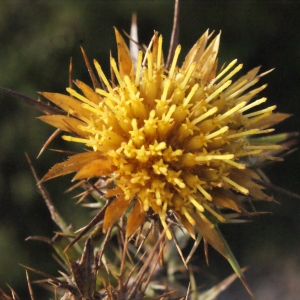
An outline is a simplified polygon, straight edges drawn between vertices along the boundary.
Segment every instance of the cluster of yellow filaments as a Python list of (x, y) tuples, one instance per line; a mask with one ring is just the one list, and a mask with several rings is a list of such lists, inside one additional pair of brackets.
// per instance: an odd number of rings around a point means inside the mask
[[(262, 155), (268, 151), (281, 148), (277, 145), (252, 143), (248, 137), (273, 131), (269, 127), (275, 123), (272, 119), (273, 106), (255, 111), (253, 109), (265, 102), (266, 98), (252, 100), (266, 85), (250, 90), (259, 80), (262, 75), (258, 75), (259, 68), (255, 68), (234, 82), (231, 78), (243, 68), (235, 60), (217, 72), (217, 57), (220, 35), (217, 35), (208, 45), (209, 35), (208, 31), (200, 38), (187, 55), (181, 67), (177, 67), (181, 46), (176, 48), (170, 67), (166, 70), (162, 50), (162, 36), (155, 34), (148, 48), (144, 53), (140, 50), (135, 65), (123, 39), (116, 29), (116, 35), (118, 50), (118, 64), (112, 57), (110, 61), (113, 77), (112, 81), (106, 77), (97, 61), (94, 64), (102, 84), (91, 88), (77, 79), (76, 83), (82, 94), (71, 88), (66, 88), (70, 95), (47, 93), (40, 93), (69, 114), (41, 116), (42, 120), (73, 135), (63, 135), (65, 140), (84, 144), (92, 150), (72, 156), (69, 160), (54, 166), (46, 175), (44, 180), (76, 171), (75, 179), (98, 177), (114, 182), (113, 189), (106, 189), (106, 197), (114, 199), (106, 211), (104, 222), (104, 231), (112, 226), (130, 207), (131, 211), (127, 221), (127, 237), (135, 232), (143, 223), (146, 213), (150, 212), (158, 216), (164, 228), (168, 228), (168, 217), (173, 216), (194, 236), (193, 229), (197, 228), (207, 241), (220, 251), (211, 220), (226, 221), (218, 208), (227, 208), (241, 213), (242, 207), (236, 195), (241, 194), (261, 199), (269, 199), (262, 191), (262, 187), (251, 179), (259, 179), (258, 175), (246, 167), (245, 163), (249, 157)], [(167, 236), (171, 239), (171, 233), (167, 229)]]

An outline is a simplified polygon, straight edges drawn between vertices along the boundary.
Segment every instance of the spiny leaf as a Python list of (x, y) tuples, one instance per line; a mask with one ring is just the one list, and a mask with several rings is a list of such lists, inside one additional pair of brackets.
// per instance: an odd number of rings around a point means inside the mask
[(28, 104), (41, 111), (47, 114), (66, 115), (68, 114), (64, 111), (60, 109), (53, 107), (48, 104), (42, 102), (31, 98), (16, 92), (10, 90), (5, 88), (0, 87), (0, 91), (1, 91)]
[(83, 297), (87, 299), (94, 299), (95, 285), (96, 278), (94, 249), (91, 245), (91, 238), (88, 238), (85, 245), (81, 258), (79, 262), (74, 262), (70, 261), (73, 276), (78, 289)]
[(241, 281), (248, 292), (251, 296), (253, 299), (254, 297), (254, 296), (250, 288), (247, 283), (243, 273), (243, 271), (240, 267), (236, 259), (229, 246), (219, 229), (218, 226), (215, 226), (215, 228), (223, 242), (227, 256), (227, 259), (234, 271)]

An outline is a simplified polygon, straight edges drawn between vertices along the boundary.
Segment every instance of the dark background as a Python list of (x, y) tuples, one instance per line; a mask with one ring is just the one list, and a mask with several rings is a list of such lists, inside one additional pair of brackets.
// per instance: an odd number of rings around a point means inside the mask
[[(113, 26), (129, 32), (132, 12), (137, 12), (140, 42), (147, 44), (155, 29), (163, 34), (165, 54), (167, 51), (172, 27), (173, 1), (49, 1), (1, 1), (0, 10), (0, 85), (34, 98), (38, 97), (36, 91), (64, 92), (68, 84), (68, 69), (70, 57), (73, 58), (73, 77), (89, 83), (88, 75), (78, 46), (82, 45), (91, 59), (96, 58), (107, 71), (110, 49), (116, 54)], [(267, 96), (270, 105), (277, 104), (277, 111), (295, 114), (277, 127), (277, 132), (298, 131), (300, 111), (300, 1), (186, 1), (182, 0), (180, 12), (180, 42), (183, 48), (181, 58), (207, 28), (222, 32), (219, 63), (228, 62), (236, 58), (244, 64), (244, 73), (260, 64), (263, 72), (275, 66), (276, 70), (261, 80), (268, 83), (268, 87), (261, 95)], [(5, 283), (11, 285), (23, 299), (29, 299), (24, 270), (18, 263), (22, 263), (55, 275), (58, 267), (52, 260), (50, 247), (35, 241), (24, 242), (25, 238), (31, 235), (51, 236), (56, 228), (51, 221), (43, 200), (36, 190), (34, 181), (25, 158), (25, 151), (31, 157), (41, 178), (54, 163), (62, 160), (59, 154), (47, 151), (37, 160), (35, 158), (49, 135), (54, 129), (36, 119), (41, 113), (13, 98), (0, 93), (0, 132), (1, 136), (0, 165), (0, 287), (6, 288)], [(256, 209), (273, 213), (254, 218), (254, 222), (237, 225), (225, 225), (221, 228), (240, 264), (250, 266), (246, 274), (249, 283), (258, 299), (296, 299), (300, 292), (300, 207), (299, 200), (274, 193), (275, 198), (282, 204), (269, 203), (263, 204), (257, 203)], [(55, 204), (69, 223), (80, 229), (90, 217), (88, 212), (76, 205), (72, 195), (62, 193), (69, 187), (70, 176), (47, 183)], [(299, 180), (300, 162), (299, 150), (286, 158), (285, 162), (272, 165), (264, 169), (273, 183), (286, 189), (300, 194)], [(210, 269), (202, 267), (211, 274), (212, 283), (216, 283), (232, 273), (226, 261), (210, 250)], [(241, 284), (237, 280), (219, 299), (249, 299)], [(72, 148), (70, 144), (57, 139), (50, 148)], [(31, 273), (33, 279), (39, 278)], [(36, 293), (41, 291), (35, 286)], [(199, 258), (199, 266), (203, 263)]]

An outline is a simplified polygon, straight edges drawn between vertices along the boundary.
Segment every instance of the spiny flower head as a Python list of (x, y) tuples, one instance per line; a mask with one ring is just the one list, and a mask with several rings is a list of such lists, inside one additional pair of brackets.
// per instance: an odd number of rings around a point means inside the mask
[(170, 67), (165, 67), (162, 47), (163, 37), (155, 33), (148, 48), (144, 53), (140, 51), (134, 65), (125, 42), (117, 30), (115, 30), (118, 50), (118, 63), (111, 57), (112, 81), (107, 78), (98, 62), (93, 61), (101, 83), (100, 85), (89, 67), (94, 89), (77, 79), (76, 84), (81, 93), (67, 87), (70, 96), (54, 93), (40, 93), (45, 97), (65, 111), (67, 115), (48, 115), (41, 117), (42, 120), (72, 134), (62, 136), (65, 140), (83, 144), (91, 150), (70, 157), (67, 161), (55, 165), (45, 176), (44, 180), (70, 173), (76, 172), (75, 180), (96, 177), (104, 179), (99, 187), (105, 192), (105, 197), (112, 200), (106, 209), (103, 226), (104, 232), (115, 224), (126, 211), (130, 210), (127, 221), (126, 235), (130, 236), (142, 225), (147, 215), (157, 215), (169, 238), (173, 238), (168, 226), (170, 220), (179, 221), (194, 238), (195, 229), (214, 247), (222, 254), (226, 254), (222, 240), (214, 226), (214, 222), (226, 222), (226, 217), (220, 212), (221, 207), (240, 213), (245, 211), (237, 195), (244, 195), (258, 199), (271, 200), (262, 190), (262, 186), (251, 179), (260, 180), (259, 176), (247, 166), (247, 161), (255, 157), (261, 157), (267, 152), (281, 148), (277, 145), (257, 142), (252, 136), (269, 133), (273, 130), (268, 128), (279, 121), (272, 112), (276, 107), (259, 108), (266, 98), (252, 99), (267, 86), (252, 88), (264, 74), (258, 75), (259, 68), (255, 68), (234, 82), (232, 77), (241, 70), (242, 64), (238, 65), (236, 60), (218, 70), (217, 59), (220, 37), (220, 33), (209, 44), (210, 34), (206, 31), (188, 53), (182, 65), (178, 64), (181, 47), (176, 48)]

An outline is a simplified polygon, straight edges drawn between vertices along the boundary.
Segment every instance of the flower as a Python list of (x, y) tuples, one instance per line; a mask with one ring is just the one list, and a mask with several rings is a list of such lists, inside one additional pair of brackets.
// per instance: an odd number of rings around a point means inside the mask
[(217, 250), (225, 256), (227, 255), (223, 241), (215, 227), (215, 223), (227, 221), (221, 209), (229, 209), (239, 213), (246, 212), (238, 196), (242, 195), (252, 198), (266, 200), (272, 199), (263, 192), (263, 187), (259, 184), (260, 176), (249, 167), (249, 161), (256, 157), (261, 158), (271, 151), (281, 149), (281, 146), (268, 143), (260, 143), (252, 136), (270, 133), (274, 130), (269, 127), (278, 122), (278, 116), (272, 113), (276, 106), (255, 109), (265, 102), (266, 98), (254, 99), (267, 85), (251, 88), (267, 73), (258, 75), (259, 68), (255, 68), (234, 82), (232, 78), (241, 70), (242, 65), (235, 60), (218, 70), (217, 59), (220, 37), (220, 33), (209, 43), (211, 36), (207, 30), (188, 53), (180, 68), (178, 64), (181, 46), (177, 46), (169, 68), (165, 67), (162, 49), (163, 37), (155, 33), (145, 53), (139, 52), (135, 65), (127, 47), (119, 32), (115, 29), (118, 51), (118, 63), (111, 57), (112, 81), (107, 78), (98, 62), (93, 61), (101, 83), (100, 85), (86, 60), (94, 85), (94, 89), (77, 79), (76, 84), (81, 93), (70, 87), (66, 89), (70, 95), (42, 92), (43, 96), (65, 111), (67, 115), (60, 114), (43, 116), (39, 119), (71, 134), (62, 136), (64, 140), (83, 144), (91, 150), (71, 156), (68, 160), (57, 164), (44, 176), (43, 181), (76, 171), (75, 180), (96, 177), (102, 178), (101, 189), (105, 191), (105, 198), (112, 199), (105, 212), (103, 227), (105, 232), (111, 227), (131, 208), (127, 221), (126, 235), (130, 236), (142, 225), (147, 215), (158, 216), (161, 224), (166, 230), (167, 236), (171, 240), (172, 234), (168, 226), (169, 220), (175, 220), (183, 225), (191, 236), (195, 237), (195, 229)]

